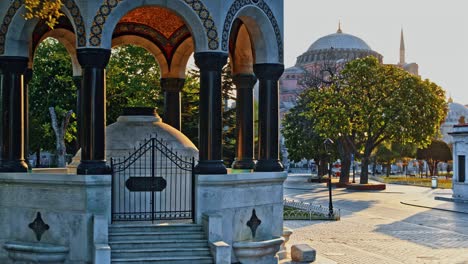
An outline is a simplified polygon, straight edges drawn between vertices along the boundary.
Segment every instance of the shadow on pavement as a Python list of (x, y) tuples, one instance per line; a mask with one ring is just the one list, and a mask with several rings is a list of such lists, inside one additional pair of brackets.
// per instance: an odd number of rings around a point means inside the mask
[(439, 211), (430, 208), (428, 211), (418, 213), (403, 220), (391, 223), (391, 224), (380, 225), (374, 230), (376, 231), (396, 238), (414, 243), (436, 249), (457, 248), (468, 248), (468, 216), (457, 213)]

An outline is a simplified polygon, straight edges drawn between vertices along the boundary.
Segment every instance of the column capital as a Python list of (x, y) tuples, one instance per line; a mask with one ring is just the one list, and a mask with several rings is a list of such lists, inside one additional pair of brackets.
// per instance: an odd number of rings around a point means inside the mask
[(25, 73), (28, 67), (29, 58), (27, 57), (15, 56), (1, 56), (0, 59), (0, 69), (2, 72), (9, 73)]
[(195, 62), (195, 63), (200, 69), (208, 71), (221, 71), (223, 67), (227, 62), (228, 55), (227, 53), (215, 52), (198, 52), (194, 54)]
[(255, 75), (260, 79), (269, 80), (279, 80), (284, 71), (284, 64), (272, 63), (263, 63), (261, 64), (254, 64), (253, 68), (254, 70)]
[(83, 69), (84, 68), (105, 68), (107, 65), (109, 61), (111, 53), (111, 50), (107, 49), (93, 48), (84, 48), (82, 49), (77, 49), (77, 57), (79, 62)]
[(243, 73), (241, 74), (237, 74), (232, 77), (233, 82), (236, 86), (237, 89), (244, 89), (248, 88), (249, 89), (253, 89), (253, 87), (256, 83), (258, 79), (257, 78), (254, 73), (248, 74), (250, 73)]
[(161, 78), (160, 80), (160, 84), (163, 92), (181, 92), (182, 89), (185, 83), (185, 79), (183, 78)]

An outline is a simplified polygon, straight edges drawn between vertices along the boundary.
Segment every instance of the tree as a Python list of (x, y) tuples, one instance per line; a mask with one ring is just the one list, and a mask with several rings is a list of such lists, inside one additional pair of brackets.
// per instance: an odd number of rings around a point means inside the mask
[[(28, 85), (29, 90), (30, 122), (29, 130), (30, 144), (30, 150), (38, 156), (36, 165), (40, 165), (40, 153), (41, 149), (51, 151), (56, 149), (56, 142), (49, 115), (49, 107), (54, 106), (60, 115), (70, 110), (76, 111), (76, 92), (77, 88), (73, 81), (71, 59), (65, 47), (56, 40), (52, 38), (46, 38), (38, 47), (35, 52), (32, 78)], [(68, 149), (76, 151), (75, 146), (77, 127), (75, 117), (76, 116), (72, 115), (64, 137)]]
[(416, 149), (413, 144), (408, 144), (404, 145), (397, 142), (384, 142), (378, 146), (374, 151), (373, 156), (375, 162), (380, 162), (386, 164), (386, 176), (389, 177), (391, 169), (391, 164), (398, 159), (402, 159), (408, 161), (410, 158), (415, 156)]
[(418, 149), (416, 155), (418, 159), (425, 160), (428, 162), (431, 175), (437, 176), (437, 164), (442, 161), (446, 162), (452, 160), (452, 152), (448, 144), (441, 140), (433, 140), (427, 147)]
[(313, 89), (307, 90), (305, 96), (310, 97), (306, 114), (311, 119), (316, 121), (315, 129), (322, 137), (330, 137), (336, 141), (340, 140), (349, 146), (361, 159), (362, 167), (360, 184), (368, 184), (368, 165), (371, 154), (375, 148), (385, 141), (415, 144), (419, 146), (426, 146), (437, 132), (441, 123), (445, 117), (447, 109), (444, 92), (441, 87), (427, 80), (422, 80), (417, 76), (412, 75), (397, 67), (390, 65), (382, 65), (373, 56), (354, 60), (346, 64), (340, 76), (334, 80), (330, 86), (326, 86), (319, 90)]
[(162, 109), (163, 103), (163, 96), (161, 96), (160, 78), (161, 78), (159, 67), (153, 55), (143, 48), (132, 45), (126, 45), (114, 48), (107, 68), (106, 81), (107, 112), (106, 121), (107, 124), (114, 123), (123, 112), (123, 108), (128, 107), (153, 107)]
[(62, 0), (25, 0), (26, 13), (24, 16), (26, 20), (35, 18), (40, 19), (44, 19), (49, 27), (52, 28), (58, 23), (58, 19), (64, 14), (59, 11), (63, 5)]
[(52, 127), (55, 133), (56, 139), (56, 144), (57, 166), (60, 167), (65, 167), (66, 163), (65, 156), (66, 152), (65, 137), (67, 128), (69, 124), (70, 119), (73, 113), (72, 109), (63, 114), (61, 122), (59, 127), (59, 121), (57, 117), (56, 111), (54, 107), (49, 107), (49, 110), (52, 122)]
[(318, 165), (318, 176), (320, 177), (327, 174), (326, 163), (328, 158), (323, 146), (324, 138), (314, 129), (316, 120), (308, 118), (307, 114), (308, 96), (300, 96), (296, 106), (291, 109), (286, 115), (283, 121), (283, 126), (282, 133), (285, 138), (285, 144), (288, 150), (288, 159), (298, 161), (304, 158), (309, 160), (313, 158)]

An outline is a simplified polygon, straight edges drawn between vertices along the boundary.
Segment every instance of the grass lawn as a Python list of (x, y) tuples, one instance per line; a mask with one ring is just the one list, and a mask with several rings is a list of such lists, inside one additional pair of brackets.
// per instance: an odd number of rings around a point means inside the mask
[[(284, 220), (331, 220), (327, 215), (319, 213), (306, 211), (288, 206), (284, 206)], [(338, 220), (339, 218), (337, 219), (331, 219), (334, 220)]]
[[(432, 185), (432, 181), (431, 177), (426, 178), (412, 177), (395, 177), (389, 176), (391, 177), (379, 177), (384, 183), (399, 184), (412, 185), (416, 186), (431, 187)], [(450, 179), (441, 179), (439, 176), (438, 181), (438, 188), (447, 189), (451, 189), (452, 187), (452, 180)]]

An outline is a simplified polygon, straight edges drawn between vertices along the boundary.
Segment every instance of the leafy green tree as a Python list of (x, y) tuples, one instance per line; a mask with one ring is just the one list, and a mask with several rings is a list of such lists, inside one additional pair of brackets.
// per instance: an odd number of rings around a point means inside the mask
[(375, 163), (384, 163), (386, 167), (386, 176), (389, 177), (391, 169), (391, 164), (398, 159), (405, 160), (405, 164), (411, 158), (415, 157), (416, 153), (416, 147), (412, 144), (408, 144), (404, 145), (396, 142), (390, 143), (392, 142), (384, 142), (378, 146), (374, 151), (373, 156)]
[(427, 147), (418, 149), (416, 155), (418, 159), (425, 160), (428, 162), (431, 175), (437, 176), (437, 164), (442, 161), (446, 162), (452, 160), (452, 152), (448, 144), (441, 140), (433, 140)]
[(324, 149), (323, 142), (326, 140), (314, 129), (316, 120), (307, 115), (308, 96), (300, 96), (296, 106), (287, 113), (283, 122), (283, 126), (282, 133), (285, 138), (285, 144), (288, 150), (288, 159), (298, 161), (304, 158), (309, 160), (313, 158), (318, 166), (318, 176), (320, 177), (327, 174), (326, 163), (328, 159), (327, 154)]
[(360, 184), (368, 184), (368, 166), (370, 157), (374, 149), (385, 141), (398, 142), (402, 144), (411, 143), (421, 146), (427, 145), (437, 132), (441, 123), (445, 117), (447, 109), (444, 92), (441, 87), (427, 80), (422, 80), (417, 76), (412, 75), (397, 67), (390, 65), (381, 65), (374, 56), (353, 60), (346, 64), (340, 76), (329, 86), (322, 87), (320, 90), (310, 89), (305, 94), (309, 99), (307, 115), (309, 119), (316, 120), (314, 127), (320, 135), (345, 142), (361, 158), (362, 168)]
[(198, 146), (199, 140), (198, 132), (199, 114), (199, 97), (200, 85), (198, 76), (198, 72), (194, 70), (190, 70), (187, 74), (181, 97), (182, 105), (181, 113), (182, 125), (182, 133), (186, 135), (196, 146)]
[[(40, 161), (40, 150), (53, 151), (54, 153), (56, 140), (51, 124), (51, 119), (49, 115), (49, 107), (53, 107), (58, 116), (63, 116), (67, 111), (72, 110), (76, 113), (76, 92), (77, 88), (73, 81), (71, 59), (65, 47), (55, 39), (51, 38), (46, 38), (38, 47), (35, 52), (33, 68), (33, 76), (28, 86), (29, 90), (29, 116), (30, 120), (29, 131), (29, 144), (31, 152), (36, 152), (38, 158), (37, 160), (38, 166)], [(64, 137), (68, 149), (76, 152), (76, 133), (77, 129), (75, 115), (73, 114)]]
[(106, 83), (107, 111), (106, 124), (114, 123), (119, 116), (123, 113), (123, 108), (128, 107), (154, 107), (160, 109), (163, 107), (163, 96), (161, 91), (160, 82), (161, 77), (159, 68), (154, 56), (143, 48), (132, 45), (118, 46), (112, 50), (112, 55), (106, 70)]

